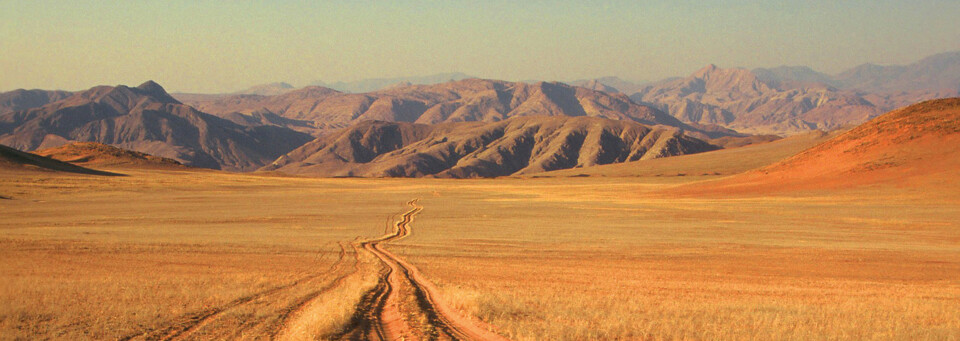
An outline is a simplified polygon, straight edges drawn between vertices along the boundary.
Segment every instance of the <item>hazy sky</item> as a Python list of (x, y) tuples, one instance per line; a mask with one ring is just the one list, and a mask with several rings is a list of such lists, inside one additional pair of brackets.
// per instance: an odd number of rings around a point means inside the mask
[(152, 78), (171, 91), (196, 92), (231, 92), (259, 83), (286, 81), (298, 87), (319, 80), (328, 81), (430, 74), (458, 71), (481, 77), (510, 80), (542, 79), (563, 81), (612, 75), (634, 81), (686, 75), (711, 62), (723, 67), (770, 67), (782, 65), (806, 65), (831, 74), (862, 63), (907, 64), (932, 54), (960, 49), (960, 0), (846, 1), (312, 1), (34, 1), (0, 0), (0, 92), (20, 88), (79, 90), (96, 85), (137, 84)]

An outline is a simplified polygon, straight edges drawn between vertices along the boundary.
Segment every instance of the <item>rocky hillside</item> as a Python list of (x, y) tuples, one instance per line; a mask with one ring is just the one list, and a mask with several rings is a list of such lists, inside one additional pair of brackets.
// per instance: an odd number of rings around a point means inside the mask
[(784, 88), (789, 88), (822, 84), (858, 94), (884, 112), (892, 110), (927, 100), (960, 96), (960, 50), (933, 55), (907, 65), (887, 65), (865, 64), (850, 69), (835, 75), (827, 75), (802, 66), (785, 66), (769, 69), (757, 69), (753, 70), (761, 79)]
[(460, 178), (475, 177), (490, 177), (536, 173), (545, 171), (640, 160), (701, 152), (716, 149), (713, 145), (685, 135), (675, 128), (651, 127), (630, 121), (591, 117), (543, 116), (530, 116), (489, 123), (472, 122), (446, 123), (431, 125), (402, 122), (365, 121), (333, 134), (319, 138), (287, 154), (260, 170), (320, 176), (409, 177), (431, 176)]
[(238, 113), (248, 116), (273, 115), (290, 120), (300, 126), (280, 125), (303, 131), (311, 130), (315, 136), (351, 125), (359, 121), (374, 120), (428, 124), (475, 121), (493, 122), (515, 117), (540, 115), (549, 116), (586, 116), (631, 121), (649, 125), (661, 125), (684, 128), (689, 131), (700, 131), (653, 107), (636, 104), (623, 94), (615, 94), (557, 83), (542, 82), (534, 84), (475, 79), (469, 79), (433, 85), (410, 85), (362, 94), (348, 94), (321, 87), (308, 87), (277, 96), (262, 96), (248, 95), (208, 97), (189, 95), (179, 96), (184, 102), (202, 111), (236, 120), (247, 120), (234, 115)]
[(243, 126), (225, 119), (203, 113), (174, 99), (159, 85), (151, 81), (137, 87), (117, 86), (98, 86), (40, 107), (0, 114), (0, 143), (22, 150), (56, 147), (74, 141), (88, 141), (114, 145), (122, 148), (173, 159), (188, 165), (209, 168), (240, 171), (254, 170), (310, 140), (308, 135), (280, 127), (270, 126)]
[(18, 89), (10, 92), (0, 93), (0, 113), (4, 113), (12, 111), (24, 110), (38, 107), (67, 98), (73, 94), (65, 91), (52, 91), (35, 89), (31, 90)]
[(684, 122), (703, 124), (715, 124), (742, 132), (757, 133), (790, 134), (817, 129), (828, 130), (861, 123), (881, 112), (879, 108), (856, 93), (841, 91), (823, 84), (800, 85), (795, 82), (785, 86), (786, 82), (765, 80), (746, 69), (725, 69), (710, 65), (687, 77), (655, 83), (630, 96), (636, 101), (656, 106)]
[(628, 93), (637, 102), (649, 104), (669, 113), (686, 123), (714, 124), (748, 133), (774, 134), (787, 135), (815, 129), (828, 129), (859, 124), (878, 114), (930, 99), (954, 97), (960, 95), (960, 50), (934, 55), (908, 65), (886, 65), (864, 64), (835, 75), (824, 74), (805, 66), (783, 66), (750, 70), (735, 68), (725, 69), (710, 65), (684, 78), (670, 78), (642, 87), (611, 77), (577, 81), (572, 84), (602, 91)]

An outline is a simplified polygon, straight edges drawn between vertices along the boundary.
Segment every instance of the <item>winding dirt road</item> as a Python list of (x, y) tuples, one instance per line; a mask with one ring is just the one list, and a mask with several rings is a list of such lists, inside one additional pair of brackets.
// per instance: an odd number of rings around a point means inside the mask
[[(406, 204), (411, 208), (392, 224), (392, 230), (377, 238), (354, 242), (351, 249), (340, 242), (339, 259), (328, 268), (314, 272), (287, 284), (263, 290), (214, 307), (180, 316), (160, 325), (125, 336), (120, 340), (258, 339), (290, 339), (289, 333), (312, 302), (324, 299), (323, 295), (343, 285), (347, 278), (361, 272), (361, 253), (369, 253), (381, 262), (377, 285), (364, 294), (345, 331), (324, 337), (337, 340), (507, 340), (483, 327), (482, 323), (463, 316), (443, 302), (436, 287), (423, 276), (416, 267), (384, 248), (384, 244), (410, 236), (410, 225), (415, 215), (423, 209), (414, 199)], [(263, 312), (264, 318), (250, 312)], [(365, 264), (377, 266), (375, 262)]]
[[(415, 199), (407, 203), (411, 207), (394, 225), (394, 231), (378, 238), (359, 242), (361, 248), (377, 257), (385, 266), (376, 287), (365, 295), (359, 306), (351, 328), (337, 337), (342, 339), (397, 340), (437, 339), (442, 340), (508, 340), (499, 335), (479, 326), (476, 322), (464, 317), (442, 302), (435, 286), (423, 277), (417, 268), (384, 248), (383, 244), (404, 238), (410, 234), (410, 225), (414, 216), (423, 209)], [(404, 294), (415, 296), (415, 304), (406, 304)], [(425, 316), (426, 320), (417, 320), (405, 319), (404, 316)], [(410, 309), (418, 310), (411, 313)]]

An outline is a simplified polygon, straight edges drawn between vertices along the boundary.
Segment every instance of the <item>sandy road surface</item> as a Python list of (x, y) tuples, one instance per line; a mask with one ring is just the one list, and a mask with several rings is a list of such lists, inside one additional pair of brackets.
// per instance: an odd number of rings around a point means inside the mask
[[(241, 338), (257, 335), (256, 339), (286, 339), (285, 335), (298, 316), (309, 303), (320, 298), (327, 292), (343, 284), (346, 278), (360, 271), (359, 252), (366, 252), (376, 257), (382, 264), (377, 285), (363, 296), (351, 321), (346, 330), (330, 338), (334, 339), (357, 340), (508, 340), (482, 327), (482, 323), (465, 317), (448, 306), (440, 299), (435, 286), (422, 276), (417, 268), (384, 248), (383, 244), (404, 238), (410, 234), (410, 222), (423, 208), (414, 200), (407, 203), (410, 207), (393, 225), (393, 230), (380, 237), (355, 243), (351, 258), (342, 243), (339, 259), (328, 269), (301, 278), (286, 285), (270, 288), (209, 309), (180, 316), (164, 324), (129, 335), (120, 340), (172, 340)], [(237, 321), (230, 315), (244, 309), (251, 310), (269, 309), (275, 312), (269, 320)], [(425, 316), (426, 319), (408, 318), (413, 315)]]
[[(345, 339), (396, 340), (436, 339), (447, 340), (506, 340), (505, 338), (479, 326), (476, 322), (464, 317), (442, 302), (434, 285), (426, 280), (414, 266), (383, 248), (383, 244), (404, 238), (410, 234), (410, 225), (414, 216), (423, 209), (414, 199), (407, 203), (411, 207), (394, 225), (394, 231), (375, 239), (360, 242), (360, 246), (377, 257), (386, 266), (380, 277), (378, 285), (364, 297), (359, 306), (352, 328), (339, 337)], [(426, 326), (418, 325), (417, 321), (404, 320), (400, 307), (404, 292), (411, 293), (416, 296), (417, 307), (422, 315), (427, 316)], [(431, 330), (436, 334), (430, 335), (421, 335), (423, 330)]]

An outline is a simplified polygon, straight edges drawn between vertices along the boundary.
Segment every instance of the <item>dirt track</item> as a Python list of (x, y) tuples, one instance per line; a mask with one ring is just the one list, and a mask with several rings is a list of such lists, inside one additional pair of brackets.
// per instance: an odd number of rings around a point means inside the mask
[[(436, 288), (412, 265), (383, 248), (383, 244), (404, 238), (410, 234), (410, 225), (414, 216), (423, 209), (414, 199), (407, 203), (412, 208), (402, 215), (401, 219), (394, 224), (394, 230), (381, 237), (359, 243), (362, 249), (376, 256), (386, 266), (380, 277), (378, 285), (364, 297), (359, 306), (351, 328), (338, 337), (343, 339), (398, 340), (432, 339), (451, 340), (507, 340), (497, 334), (478, 326), (476, 322), (462, 316), (440, 300)], [(416, 304), (412, 308), (420, 311), (415, 312), (403, 311), (411, 308), (411, 304), (404, 305), (404, 293), (415, 295)], [(412, 314), (426, 316), (426, 321), (412, 321), (403, 318)]]
[[(259, 334), (269, 336), (272, 340), (281, 332), (289, 318), (310, 301), (328, 291), (342, 284), (345, 278), (358, 271), (357, 266), (356, 252), (353, 253), (353, 266), (347, 267), (350, 260), (346, 248), (342, 245), (338, 260), (326, 270), (313, 273), (286, 285), (271, 288), (201, 311), (190, 313), (176, 318), (161, 326), (123, 337), (119, 340), (178, 340), (201, 339), (225, 339), (236, 338), (241, 335)], [(262, 320), (236, 321), (236, 316), (230, 316), (242, 309), (264, 310), (271, 309), (279, 312), (275, 320)]]
[[(360, 252), (366, 252), (376, 257), (383, 264), (377, 285), (363, 296), (347, 329), (329, 337), (333, 339), (354, 340), (508, 340), (480, 326), (481, 322), (465, 318), (442, 302), (435, 286), (423, 277), (417, 268), (384, 248), (383, 244), (410, 236), (410, 225), (415, 215), (422, 210), (415, 199), (407, 203), (411, 207), (392, 226), (392, 230), (380, 237), (353, 243), (352, 257), (341, 242), (339, 258), (330, 268), (308, 275), (288, 284), (264, 290), (209, 309), (180, 316), (162, 325), (126, 336), (120, 340), (171, 340), (248, 338), (252, 336), (256, 339), (282, 339), (297, 317), (311, 301), (323, 298), (323, 294), (343, 284), (346, 278), (360, 271)], [(268, 311), (274, 312), (269, 319), (236, 319), (246, 311)]]

